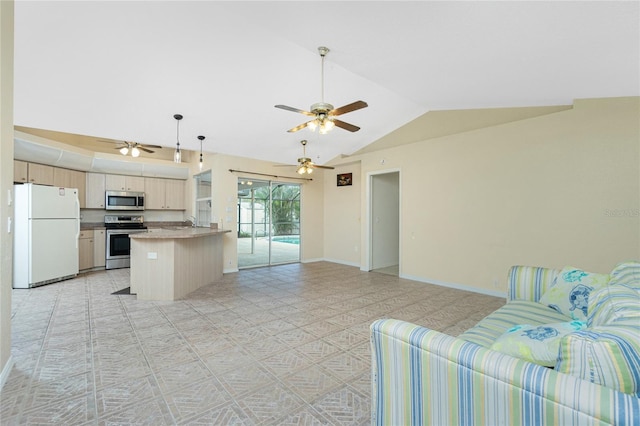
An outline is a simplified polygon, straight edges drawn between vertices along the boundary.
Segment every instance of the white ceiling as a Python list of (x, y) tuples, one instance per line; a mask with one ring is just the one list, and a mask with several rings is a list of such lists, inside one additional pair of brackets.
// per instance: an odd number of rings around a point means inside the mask
[[(575, 98), (640, 96), (640, 10), (638, 1), (550, 2), (310, 1), (291, 2), (147, 1), (15, 1), (15, 125), (172, 147), (176, 140), (175, 112), (185, 115), (180, 125), (181, 147), (199, 151), (198, 135), (205, 135), (204, 150), (286, 163), (294, 162), (301, 155), (300, 139), (309, 139), (308, 155), (321, 164), (340, 154), (351, 154), (430, 110), (438, 110), (571, 104)], [(306, 116), (274, 108), (275, 103), (306, 109), (320, 100), (320, 59), (316, 47), (323, 45), (331, 49), (325, 60), (325, 100), (337, 107), (363, 99), (370, 107), (342, 116), (343, 120), (363, 128), (354, 134), (337, 128), (323, 136), (313, 135), (306, 129), (294, 134), (285, 131), (305, 121)]]

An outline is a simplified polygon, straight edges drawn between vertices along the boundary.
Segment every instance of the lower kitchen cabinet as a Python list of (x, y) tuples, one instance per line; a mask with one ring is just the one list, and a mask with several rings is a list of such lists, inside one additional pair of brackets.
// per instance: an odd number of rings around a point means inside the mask
[(94, 240), (93, 255), (94, 259), (93, 266), (96, 267), (106, 267), (106, 229), (94, 229)]
[(94, 267), (94, 230), (84, 230), (80, 232), (79, 239), (79, 270), (81, 271), (86, 269), (90, 269)]
[(105, 267), (106, 263), (106, 232), (104, 228), (96, 228), (98, 229), (86, 230), (81, 230), (79, 237), (79, 270), (81, 271), (96, 268)]

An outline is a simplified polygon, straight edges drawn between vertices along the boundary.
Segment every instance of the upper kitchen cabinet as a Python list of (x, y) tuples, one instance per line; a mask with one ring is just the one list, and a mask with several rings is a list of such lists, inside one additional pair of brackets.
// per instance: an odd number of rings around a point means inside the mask
[(81, 209), (86, 207), (86, 183), (85, 172), (61, 168), (54, 167), (53, 174), (53, 185), (57, 187), (76, 188), (78, 189), (78, 197)]
[(121, 191), (126, 191), (145, 192), (145, 177), (134, 176), (116, 175), (106, 174), (106, 190)]
[(145, 182), (145, 208), (151, 210), (185, 210), (185, 181), (181, 180), (157, 178), (144, 178)]
[[(28, 163), (14, 160), (14, 182), (28, 182), (37, 184), (53, 186), (54, 184), (54, 167), (52, 166), (33, 163)], [(27, 170), (25, 178), (24, 172), (25, 164)], [(16, 177), (16, 167), (18, 170), (19, 175)]]
[(28, 182), (28, 163), (23, 161), (14, 160), (14, 183), (24, 183)]
[(86, 208), (101, 209), (105, 209), (105, 202), (106, 180), (105, 174), (99, 173), (86, 173)]

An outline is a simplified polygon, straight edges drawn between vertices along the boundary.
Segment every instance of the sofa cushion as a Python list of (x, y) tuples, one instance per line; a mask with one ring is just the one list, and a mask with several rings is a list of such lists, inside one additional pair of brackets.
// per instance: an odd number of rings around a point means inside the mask
[(486, 348), (490, 348), (494, 341), (509, 329), (519, 324), (528, 324), (534, 326), (550, 323), (558, 323), (572, 320), (551, 308), (532, 301), (514, 300), (501, 307), (497, 310), (490, 314), (470, 329), (461, 334), (459, 338), (478, 344)]
[(561, 338), (567, 334), (580, 330), (586, 327), (586, 323), (579, 321), (566, 322), (546, 324), (536, 326), (526, 325), (518, 325), (508, 330), (502, 335), (492, 344), (491, 349), (541, 365), (551, 367), (555, 365), (557, 361), (560, 343)]
[(610, 285), (617, 285), (622, 284), (640, 290), (640, 262), (634, 261), (622, 262), (615, 267), (610, 274)]
[(555, 368), (559, 372), (579, 377), (584, 380), (640, 397), (640, 326), (618, 325), (595, 327), (587, 330), (579, 331), (566, 335), (561, 339), (558, 359)]
[(594, 291), (590, 294), (589, 299), (588, 318), (587, 322), (590, 327), (596, 327), (606, 325), (620, 325), (624, 324), (633, 325), (640, 325), (640, 290), (629, 286), (625, 284), (618, 284), (616, 285), (609, 285)]
[(601, 274), (591, 273), (572, 267), (565, 267), (557, 277), (555, 282), (550, 289), (545, 292), (540, 299), (540, 303), (546, 305), (575, 320), (587, 321), (588, 298), (591, 291), (597, 288), (605, 287), (609, 280), (609, 274)]

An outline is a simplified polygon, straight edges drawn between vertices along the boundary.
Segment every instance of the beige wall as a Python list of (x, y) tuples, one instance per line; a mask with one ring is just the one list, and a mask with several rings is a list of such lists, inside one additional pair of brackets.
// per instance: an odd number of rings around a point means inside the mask
[[(335, 170), (325, 170), (324, 201), (324, 214), (325, 218), (324, 237), (324, 258), (330, 261), (355, 266), (360, 266), (360, 258), (361, 244), (360, 240), (361, 214), (362, 176), (360, 171), (361, 167), (360, 161), (336, 166)], [(337, 187), (337, 174), (352, 173), (352, 186)]]
[[(399, 169), (401, 173), (401, 254), (401, 275), (415, 279), (470, 287), (489, 292), (506, 292), (506, 272), (511, 265), (522, 264), (556, 267), (571, 265), (598, 272), (608, 272), (618, 261), (640, 258), (640, 165), (639, 97), (577, 101), (571, 110), (421, 142), (353, 157), (348, 161), (361, 160), (363, 181), (372, 172), (388, 169)], [(362, 227), (340, 238), (353, 239), (360, 234), (363, 247), (360, 263), (366, 266), (367, 222), (366, 184), (361, 189)], [(328, 236), (325, 258), (350, 261), (350, 257), (335, 247)], [(336, 218), (326, 214), (327, 235), (336, 224)], [(351, 211), (357, 203), (354, 199), (341, 207)], [(327, 201), (336, 196), (333, 191), (327, 190)]]
[[(310, 181), (300, 181), (294, 167), (289, 168), (281, 167), (276, 168), (273, 163), (245, 158), (218, 154), (206, 156), (203, 169), (210, 167), (212, 171), (212, 217), (214, 221), (219, 221), (224, 229), (232, 229), (231, 233), (225, 234), (224, 251), (224, 268), (225, 272), (237, 270), (237, 182), (239, 177), (252, 178), (258, 180), (274, 180), (295, 183), (302, 183), (301, 232), (303, 236), (301, 243), (301, 257), (303, 261), (318, 259), (323, 257), (323, 231), (324, 227), (323, 202), (324, 183), (322, 173), (312, 173)], [(247, 173), (230, 173), (229, 169), (266, 174), (271, 176), (264, 176)], [(272, 175), (283, 176), (277, 178)]]
[[(0, 163), (0, 323), (0, 377), (5, 381), (11, 367), (11, 304), (13, 235), (7, 232), (8, 219), (13, 216), (13, 206), (9, 206), (8, 199), (8, 193), (13, 190), (13, 61), (13, 13), (14, 5), (13, 1), (0, 1)], [(0, 381), (1, 386), (4, 381)]]

